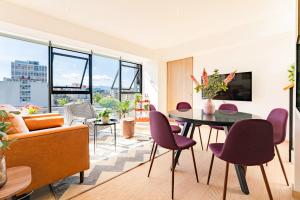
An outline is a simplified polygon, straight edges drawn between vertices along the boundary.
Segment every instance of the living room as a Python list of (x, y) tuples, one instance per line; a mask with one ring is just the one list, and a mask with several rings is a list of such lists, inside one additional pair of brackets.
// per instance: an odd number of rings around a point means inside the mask
[[(0, 191), (18, 184), (10, 184), (11, 168), (24, 169), (24, 176), (17, 174), (19, 178), (24, 178), (23, 187), (3, 198), (60, 199), (199, 199), (241, 198), (250, 199), (295, 199), (300, 197), (299, 148), (298, 80), (297, 73), (298, 1), (235, 1), (211, 2), (191, 0), (187, 2), (175, 1), (74, 1), (2, 0), (0, 4), (0, 106), (5, 112), (1, 117), (3, 123), (10, 122), (1, 128), (4, 156), (5, 179)], [(276, 157), (256, 165), (264, 167), (247, 167), (232, 161), (228, 171), (223, 158), (214, 160), (213, 144), (227, 141), (228, 135), (239, 121), (256, 120), (268, 121), (275, 110), (280, 108), (285, 116), (280, 139), (271, 151)], [(177, 148), (166, 145), (161, 144), (162, 136), (155, 137), (156, 125), (163, 129), (164, 116), (169, 120), (166, 132), (171, 131)], [(221, 110), (223, 104), (231, 107), (235, 112), (225, 116)], [(191, 146), (180, 149), (179, 141), (197, 142)], [(183, 149), (192, 150), (193, 164), (190, 157)], [(179, 108), (181, 102), (190, 104)], [(274, 131), (278, 126), (273, 124)]]

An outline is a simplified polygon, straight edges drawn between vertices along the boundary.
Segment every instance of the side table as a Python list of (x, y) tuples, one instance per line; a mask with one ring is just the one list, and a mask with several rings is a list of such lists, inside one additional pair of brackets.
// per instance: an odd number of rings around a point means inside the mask
[(7, 181), (5, 185), (0, 189), (0, 200), (11, 198), (16, 199), (16, 195), (20, 192), (21, 192), (29, 186), (31, 182), (31, 168), (26, 166), (17, 166), (19, 167), (15, 167), (9, 168), (7, 170)]
[(111, 120), (108, 123), (104, 123), (100, 120), (96, 120), (94, 123), (94, 153), (95, 155), (96, 147), (97, 131), (97, 127), (100, 126), (113, 126), (114, 128), (114, 140), (115, 152), (116, 150), (116, 125), (118, 122), (118, 120), (116, 119), (109, 119)]

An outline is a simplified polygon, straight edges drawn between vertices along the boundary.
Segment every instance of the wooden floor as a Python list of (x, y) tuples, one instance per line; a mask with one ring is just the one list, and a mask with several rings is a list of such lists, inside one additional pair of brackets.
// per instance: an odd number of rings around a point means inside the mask
[[(171, 152), (156, 159), (153, 166), (150, 178), (147, 177), (149, 162), (127, 173), (76, 197), (75, 200), (155, 200), (166, 200), (171, 199), (171, 172), (169, 168), (171, 161)], [(177, 168), (175, 174), (175, 199), (182, 200), (215, 200), (222, 199), (223, 185), (225, 173), (225, 162), (216, 158), (212, 172), (210, 186), (206, 185), (207, 178), (211, 155), (210, 151), (202, 151), (198, 141), (195, 153), (199, 178), (199, 183), (196, 182), (192, 162), (191, 152), (187, 149), (180, 158), (180, 164)], [(238, 182), (233, 165), (230, 165), (229, 172), (227, 196), (227, 200), (246, 200), (255, 199), (259, 200), (268, 199), (267, 193), (259, 167), (248, 167), (247, 174), (247, 180), (250, 192), (250, 195), (244, 195), (240, 190)], [(274, 159), (265, 169), (274, 199), (287, 200), (293, 199), (292, 197), (291, 186), (286, 186), (284, 178), (276, 155)], [(293, 165), (287, 162), (288, 148), (288, 143), (283, 143), (279, 147), (290, 182), (293, 183)], [(202, 127), (202, 137), (205, 145), (206, 145), (208, 133), (208, 127)], [(220, 141), (224, 140), (224, 132), (219, 133)], [(196, 131), (194, 140), (199, 141), (198, 133)], [(215, 141), (215, 136), (213, 133), (211, 141)]]

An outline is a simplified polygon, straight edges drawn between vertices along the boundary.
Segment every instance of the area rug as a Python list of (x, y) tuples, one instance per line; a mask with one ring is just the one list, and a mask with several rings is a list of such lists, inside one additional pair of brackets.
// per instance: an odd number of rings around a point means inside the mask
[[(133, 169), (149, 161), (149, 158), (152, 146), (152, 142), (150, 139), (148, 126), (139, 125), (133, 138), (129, 139), (125, 139), (120, 135), (120, 131), (117, 129), (117, 150), (114, 149), (114, 138), (109, 129), (104, 130), (98, 133), (96, 152), (94, 155), (93, 137), (90, 137), (90, 169), (85, 172), (84, 182), (79, 185), (79, 174), (66, 178), (56, 183), (52, 184), (51, 189), (55, 199), (62, 200), (70, 199), (96, 187)], [(158, 148), (157, 152), (157, 156), (162, 155), (168, 151), (162, 148)]]

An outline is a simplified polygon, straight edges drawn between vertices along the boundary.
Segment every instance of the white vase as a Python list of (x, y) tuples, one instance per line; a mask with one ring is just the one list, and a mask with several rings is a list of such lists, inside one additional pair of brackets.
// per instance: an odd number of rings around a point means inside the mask
[(215, 113), (215, 106), (212, 100), (213, 99), (207, 99), (205, 103), (204, 104), (203, 110), (205, 114), (211, 115)]

